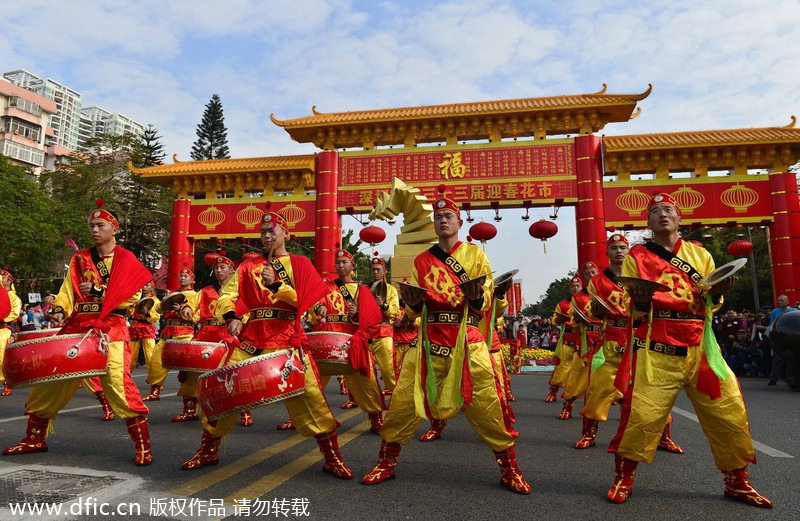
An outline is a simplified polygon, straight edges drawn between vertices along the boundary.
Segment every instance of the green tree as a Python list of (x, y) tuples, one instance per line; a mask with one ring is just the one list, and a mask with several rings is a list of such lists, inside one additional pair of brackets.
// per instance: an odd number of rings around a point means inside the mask
[(230, 157), (227, 142), (227, 130), (224, 123), (224, 119), (223, 110), (220, 98), (218, 94), (214, 94), (209, 102), (206, 106), (201, 122), (198, 126), (196, 132), (198, 139), (194, 142), (190, 155), (193, 160), (199, 160), (222, 159)]
[(141, 151), (140, 164), (136, 167), (149, 167), (163, 164), (166, 155), (164, 151), (164, 146), (156, 129), (152, 124), (149, 124), (141, 138)]
[(558, 302), (570, 296), (566, 289), (571, 278), (575, 276), (575, 271), (571, 271), (564, 277), (551, 282), (544, 294), (540, 296), (539, 302), (531, 304), (522, 309), (521, 313), (527, 317), (538, 315), (542, 317), (550, 317), (553, 313)]
[(0, 155), (0, 189), (2, 205), (0, 212), (0, 265), (9, 267), (18, 279), (41, 277), (52, 270), (59, 257), (66, 255), (66, 249), (60, 234), (60, 215), (55, 211), (51, 200), (45, 191), (28, 177), (28, 169), (12, 164), (6, 156)]

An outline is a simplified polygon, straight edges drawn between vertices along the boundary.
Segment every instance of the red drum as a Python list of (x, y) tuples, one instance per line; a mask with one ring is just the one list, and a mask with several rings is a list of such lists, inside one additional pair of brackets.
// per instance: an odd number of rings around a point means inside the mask
[(223, 342), (204, 342), (189, 340), (171, 340), (166, 341), (162, 353), (162, 365), (167, 369), (195, 372), (207, 372), (218, 368), (224, 359), (228, 349)]
[(320, 375), (332, 376), (333, 375), (352, 374), (359, 371), (353, 369), (349, 361), (348, 352), (350, 345), (350, 340), (352, 335), (340, 332), (319, 331), (306, 333), (309, 344), (308, 349), (311, 355), (315, 360)]
[(257, 356), (206, 373), (199, 377), (197, 392), (198, 400), (207, 418), (212, 421), (222, 417), (263, 406), (305, 393), (305, 369), (300, 351), (285, 349)]
[(63, 381), (103, 375), (107, 374), (108, 351), (106, 342), (96, 333), (60, 335), (13, 343), (6, 347), (3, 370), (7, 383), (13, 388), (29, 387), (38, 384), (59, 381)]
[(42, 338), (51, 337), (57, 335), (61, 328), (51, 328), (49, 329), (41, 329), (37, 330), (21, 331), (16, 334), (16, 342), (20, 342)]

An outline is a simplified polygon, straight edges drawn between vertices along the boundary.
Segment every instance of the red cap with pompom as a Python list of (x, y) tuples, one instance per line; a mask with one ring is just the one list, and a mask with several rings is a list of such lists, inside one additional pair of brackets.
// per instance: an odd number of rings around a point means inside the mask
[(441, 184), (436, 188), (441, 195), (440, 199), (437, 200), (434, 205), (434, 212), (447, 209), (453, 211), (458, 217), (460, 220), (460, 210), (456, 202), (448, 198), (444, 195), (447, 190), (447, 185)]
[(8, 267), (3, 267), (1, 268), (0, 269), (0, 276), (4, 277), (8, 279), (12, 282), (16, 280), (10, 272)]
[(89, 217), (89, 221), (97, 219), (105, 221), (112, 225), (115, 229), (119, 229), (119, 223), (116, 217), (115, 217), (108, 211), (104, 209), (105, 202), (103, 198), (97, 198), (95, 201), (97, 209), (92, 212)]
[(193, 270), (189, 265), (190, 264), (184, 262), (183, 267), (179, 273), (184, 275), (184, 273), (189, 274), (192, 278), (193, 279), (195, 278), (195, 274)]
[(272, 223), (284, 229), (288, 235), (289, 231), (289, 226), (287, 221), (283, 216), (276, 212), (270, 212), (269, 210), (271, 207), (271, 202), (267, 201), (265, 204), (265, 208), (267, 211), (264, 215), (262, 219), (262, 223)]

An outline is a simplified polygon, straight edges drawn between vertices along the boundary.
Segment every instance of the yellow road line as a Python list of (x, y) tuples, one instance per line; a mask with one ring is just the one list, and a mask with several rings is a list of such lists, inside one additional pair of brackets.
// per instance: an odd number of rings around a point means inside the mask
[[(316, 448), (311, 451), (247, 486), (235, 492), (224, 499), (226, 504), (234, 505), (236, 499), (247, 498), (252, 500), (262, 496), (289, 480), (301, 472), (322, 459), (321, 452)], [(339, 446), (342, 447), (369, 429), (369, 422), (365, 421), (339, 435)]]
[[(268, 459), (306, 440), (306, 437), (298, 433), (284, 440), (273, 444), (214, 470), (178, 486), (169, 491), (174, 494), (184, 496), (189, 496), (207, 488)], [(361, 413), (358, 408), (344, 413), (337, 417), (338, 422), (343, 422)]]

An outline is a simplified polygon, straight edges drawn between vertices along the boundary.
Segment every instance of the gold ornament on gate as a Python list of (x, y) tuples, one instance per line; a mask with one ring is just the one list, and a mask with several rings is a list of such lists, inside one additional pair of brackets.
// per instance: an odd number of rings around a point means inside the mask
[(690, 187), (685, 186), (675, 191), (671, 195), (678, 205), (682, 213), (687, 215), (691, 215), (695, 209), (703, 205), (705, 201), (705, 196), (700, 192)]
[(250, 204), (237, 213), (237, 221), (248, 228), (258, 225), (261, 221), (264, 211), (254, 205)]
[(721, 201), (726, 205), (733, 208), (736, 213), (745, 213), (749, 207), (758, 202), (759, 196), (756, 191), (742, 185), (737, 184), (725, 190), (720, 197)]
[(290, 228), (292, 228), (298, 223), (302, 221), (306, 216), (305, 210), (298, 206), (293, 203), (290, 203), (279, 211), (279, 214), (283, 216), (286, 220)]
[(636, 189), (629, 189), (624, 193), (619, 195), (615, 200), (617, 207), (628, 212), (630, 217), (634, 217), (640, 215), (642, 211), (646, 209), (650, 199), (646, 194)]
[(211, 206), (198, 215), (198, 221), (206, 227), (207, 231), (211, 231), (224, 221), (226, 217), (224, 212), (213, 206)]

